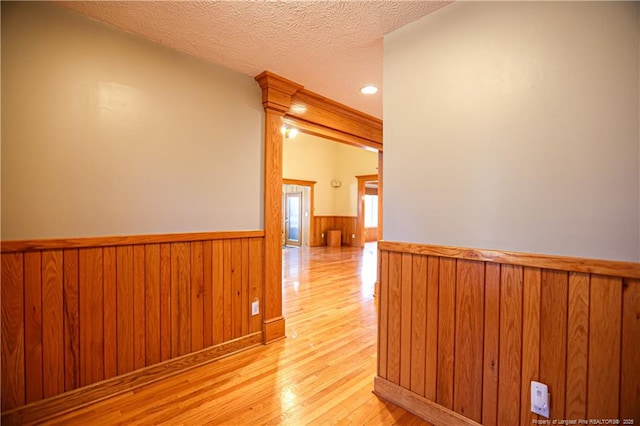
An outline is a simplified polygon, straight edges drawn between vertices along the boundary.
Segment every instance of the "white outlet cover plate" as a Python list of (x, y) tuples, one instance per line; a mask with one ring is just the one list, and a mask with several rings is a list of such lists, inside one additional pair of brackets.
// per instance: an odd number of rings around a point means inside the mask
[(531, 381), (531, 412), (538, 414), (544, 417), (549, 418), (550, 411), (549, 406), (549, 398), (548, 389), (547, 385), (535, 381)]
[(258, 301), (254, 301), (253, 303), (252, 301), (252, 315), (254, 316), (259, 314), (259, 303)]

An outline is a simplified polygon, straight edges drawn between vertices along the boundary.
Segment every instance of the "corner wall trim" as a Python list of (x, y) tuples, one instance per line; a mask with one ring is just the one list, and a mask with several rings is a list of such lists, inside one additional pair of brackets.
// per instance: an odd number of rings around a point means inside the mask
[(480, 426), (480, 424), (459, 414), (418, 395), (378, 376), (374, 377), (374, 394), (401, 407), (425, 420), (435, 425), (462, 426)]

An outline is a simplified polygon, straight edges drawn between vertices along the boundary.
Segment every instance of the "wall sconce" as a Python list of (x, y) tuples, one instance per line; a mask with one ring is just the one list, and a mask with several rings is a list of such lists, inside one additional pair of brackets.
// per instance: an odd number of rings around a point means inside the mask
[(336, 180), (332, 180), (331, 182), (331, 186), (334, 188), (337, 188), (341, 187), (342, 183), (341, 181)]
[(298, 129), (285, 126), (282, 126), (281, 131), (281, 132), (285, 139), (292, 139), (296, 137), (298, 133)]

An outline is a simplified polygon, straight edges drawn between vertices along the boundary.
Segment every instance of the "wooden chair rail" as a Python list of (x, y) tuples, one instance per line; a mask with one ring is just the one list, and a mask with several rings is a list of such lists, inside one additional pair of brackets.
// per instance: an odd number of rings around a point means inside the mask
[(42, 239), (6, 241), (1, 241), (1, 253), (34, 251), (43, 250), (72, 249), (94, 247), (103, 247), (124, 245), (170, 243), (173, 242), (191, 242), (196, 241), (264, 237), (264, 230), (251, 230), (249, 231), (219, 231), (192, 233), (157, 234), (141, 235), (72, 238)]
[(629, 278), (640, 279), (640, 263), (606, 260), (516, 252), (434, 245), (385, 241), (379, 241), (379, 250), (414, 254), (438, 256), (468, 260), (473, 260), (512, 265), (525, 266), (574, 272), (578, 272)]

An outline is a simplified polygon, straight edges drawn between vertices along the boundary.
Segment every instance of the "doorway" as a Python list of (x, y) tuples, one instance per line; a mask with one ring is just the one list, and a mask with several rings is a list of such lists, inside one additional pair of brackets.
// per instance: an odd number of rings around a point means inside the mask
[[(307, 90), (301, 85), (270, 72), (266, 71), (255, 77), (262, 90), (262, 101), (264, 109), (264, 221), (264, 271), (263, 294), (269, 296), (264, 298), (263, 342), (268, 343), (285, 337), (285, 321), (282, 308), (282, 227), (284, 208), (282, 200), (283, 160), (283, 143), (285, 126), (294, 127), (299, 131), (355, 146), (372, 149), (378, 151), (379, 203), (382, 199), (383, 180), (382, 171), (382, 120), (351, 108)], [(382, 234), (382, 210), (379, 208), (379, 219), (378, 234)]]
[(365, 242), (378, 241), (378, 229), (380, 220), (379, 213), (380, 208), (379, 191), (379, 175), (363, 175), (356, 177), (358, 181), (358, 205), (357, 240), (360, 247), (364, 247)]
[(294, 246), (302, 246), (302, 222), (301, 218), (302, 214), (302, 192), (295, 192), (293, 193), (285, 193), (285, 224), (284, 228), (285, 234), (285, 245)]

